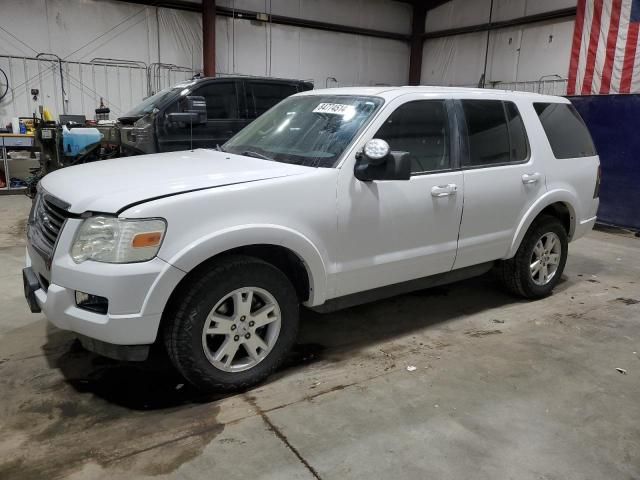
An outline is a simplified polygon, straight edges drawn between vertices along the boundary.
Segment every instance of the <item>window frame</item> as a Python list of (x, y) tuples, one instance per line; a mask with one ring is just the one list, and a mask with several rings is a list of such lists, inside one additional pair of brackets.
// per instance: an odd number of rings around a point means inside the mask
[(389, 118), (399, 109), (410, 103), (423, 102), (440, 102), (444, 104), (444, 107), (446, 119), (445, 126), (447, 130), (446, 134), (448, 138), (449, 167), (444, 169), (434, 170), (419, 172), (411, 172), (411, 177), (416, 177), (449, 172), (459, 170), (460, 164), (459, 136), (460, 132), (457, 126), (454, 104), (453, 100), (446, 98), (413, 98), (402, 103), (394, 107), (392, 111), (383, 119), (380, 125), (373, 134), (372, 139), (377, 138), (378, 132), (382, 129)]
[[(472, 170), (515, 165), (520, 165), (528, 163), (531, 159), (531, 148), (529, 140), (529, 136), (522, 112), (517, 103), (512, 100), (477, 98), (461, 98), (455, 100), (455, 108), (458, 119), (458, 128), (460, 132), (461, 143), (460, 170)], [(513, 161), (476, 165), (469, 164), (471, 156), (467, 120), (462, 103), (464, 101), (479, 101), (484, 101), (501, 102), (507, 130), (510, 157), (512, 153), (511, 132), (509, 125), (506, 103), (510, 103), (514, 105), (522, 121), (525, 137), (527, 153), (524, 160)]]

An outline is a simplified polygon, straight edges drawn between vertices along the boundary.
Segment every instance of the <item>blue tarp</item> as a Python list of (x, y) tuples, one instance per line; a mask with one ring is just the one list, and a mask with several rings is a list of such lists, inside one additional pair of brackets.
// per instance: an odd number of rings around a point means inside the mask
[(598, 213), (598, 222), (640, 230), (640, 95), (603, 95), (601, 96), (575, 96), (569, 98), (584, 119), (590, 131), (600, 157), (602, 172), (602, 182), (600, 192), (600, 205)]

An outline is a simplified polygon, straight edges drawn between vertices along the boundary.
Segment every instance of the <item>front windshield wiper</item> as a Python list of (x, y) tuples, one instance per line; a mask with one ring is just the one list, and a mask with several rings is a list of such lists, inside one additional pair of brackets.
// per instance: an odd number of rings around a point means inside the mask
[(249, 150), (245, 151), (241, 152), (240, 156), (241, 155), (257, 158), (265, 160), (274, 161), (274, 159), (261, 153)]

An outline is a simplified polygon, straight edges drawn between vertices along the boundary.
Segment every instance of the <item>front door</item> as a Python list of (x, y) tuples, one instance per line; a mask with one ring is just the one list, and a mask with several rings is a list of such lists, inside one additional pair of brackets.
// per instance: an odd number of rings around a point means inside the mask
[(338, 186), (339, 230), (339, 252), (336, 264), (336, 296), (340, 296), (415, 279), (451, 270), (455, 259), (463, 199), (463, 174), (457, 167), (458, 145), (455, 124), (452, 119), (450, 102), (443, 100), (425, 100), (424, 96), (411, 94), (398, 98), (386, 108), (392, 113), (376, 120), (365, 140), (379, 138), (388, 141), (392, 151), (405, 152), (411, 156), (412, 178), (407, 181), (360, 181), (353, 176), (354, 158), (348, 159), (342, 167)]

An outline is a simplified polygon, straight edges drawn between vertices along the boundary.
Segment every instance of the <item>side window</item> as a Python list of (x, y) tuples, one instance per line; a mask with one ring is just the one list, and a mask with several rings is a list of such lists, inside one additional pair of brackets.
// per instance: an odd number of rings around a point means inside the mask
[(247, 81), (246, 85), (247, 105), (249, 118), (256, 118), (265, 112), (285, 98), (298, 92), (296, 84), (282, 84), (270, 82), (257, 82)]
[(555, 157), (559, 159), (593, 156), (597, 154), (589, 132), (587, 128), (579, 114), (571, 104), (557, 103), (534, 103), (534, 107), (541, 122), (550, 144)]
[(516, 105), (512, 102), (504, 102), (505, 108), (507, 113), (510, 142), (511, 162), (521, 162), (526, 160), (528, 156), (528, 147), (527, 136), (523, 121)]
[(463, 100), (462, 105), (466, 119), (468, 136), (469, 152), (469, 157), (465, 162), (465, 166), (480, 166), (496, 164), (502, 164), (510, 162), (509, 131), (505, 116), (505, 110), (501, 101), (491, 100)]
[(235, 82), (215, 82), (204, 86), (196, 90), (192, 95), (205, 97), (207, 108), (207, 117), (209, 120), (224, 119), (238, 119), (238, 102)]
[(406, 103), (397, 108), (386, 120), (374, 137), (386, 140), (393, 152), (406, 152), (410, 156), (412, 173), (421, 173), (449, 169), (451, 165), (449, 146), (448, 119), (445, 102), (441, 100), (421, 100)]

